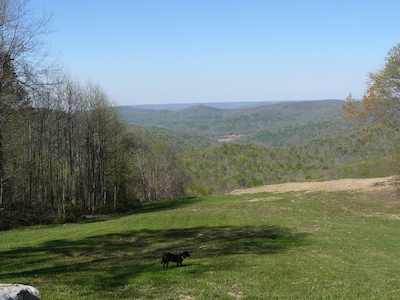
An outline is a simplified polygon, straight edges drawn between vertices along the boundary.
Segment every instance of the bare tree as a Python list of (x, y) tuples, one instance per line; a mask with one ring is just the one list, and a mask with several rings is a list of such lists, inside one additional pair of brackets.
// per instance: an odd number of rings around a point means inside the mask
[[(17, 115), (30, 105), (29, 91), (43, 83), (42, 79), (52, 68), (47, 63), (48, 54), (42, 38), (49, 33), (49, 26), (50, 16), (45, 15), (41, 18), (35, 18), (33, 13), (29, 7), (29, 1), (25, 0), (0, 0), (0, 204), (4, 200), (6, 181), (10, 178), (11, 174), (6, 174), (6, 163), (8, 158), (5, 150), (12, 141), (10, 133), (15, 133), (13, 120), (18, 117)], [(9, 133), (6, 140), (5, 132)]]
[(169, 200), (182, 198), (186, 196), (186, 189), (190, 179), (182, 163), (177, 157), (173, 149), (168, 144), (161, 142), (148, 140), (140, 130), (138, 130), (131, 136), (135, 142), (131, 149), (134, 154), (133, 164), (136, 166), (138, 174), (139, 192), (141, 201), (161, 200)]
[(0, 227), (10, 226), (9, 221), (2, 222), (5, 216), (10, 220), (23, 219), (31, 223), (43, 221), (52, 221), (56, 218), (61, 220), (87, 213), (108, 212), (119, 209), (129, 209), (137, 203), (130, 184), (132, 168), (127, 165), (130, 160), (124, 141), (124, 127), (120, 122), (107, 94), (97, 85), (90, 83), (83, 85), (73, 80), (66, 73), (56, 72), (55, 66), (47, 63), (48, 53), (41, 38), (49, 32), (48, 28), (50, 17), (45, 15), (38, 20), (29, 8), (27, 0), (0, 0)]

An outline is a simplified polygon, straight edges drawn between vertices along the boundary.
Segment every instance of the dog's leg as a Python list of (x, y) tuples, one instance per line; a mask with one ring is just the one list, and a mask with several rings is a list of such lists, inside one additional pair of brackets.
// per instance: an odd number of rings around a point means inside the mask
[(163, 268), (168, 267), (168, 260), (162, 259), (161, 264), (163, 264)]

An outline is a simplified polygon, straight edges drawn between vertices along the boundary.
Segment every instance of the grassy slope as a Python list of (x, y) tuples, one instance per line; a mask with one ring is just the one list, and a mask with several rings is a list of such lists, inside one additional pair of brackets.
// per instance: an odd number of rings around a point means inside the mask
[[(307, 298), (324, 299), (396, 299), (400, 288), (398, 271), (400, 267), (398, 201), (390, 194), (367, 195), (339, 192), (329, 193), (264, 194), (236, 196), (228, 195), (146, 204), (140, 213), (102, 222), (31, 228), (0, 233), (0, 255), (2, 262), (0, 273), (0, 282), (16, 282), (34, 285), (41, 290), (43, 299), (178, 299), (303, 299)], [(186, 260), (182, 268), (161, 269), (160, 254), (165, 251), (177, 251), (185, 249), (192, 251), (192, 257)]]

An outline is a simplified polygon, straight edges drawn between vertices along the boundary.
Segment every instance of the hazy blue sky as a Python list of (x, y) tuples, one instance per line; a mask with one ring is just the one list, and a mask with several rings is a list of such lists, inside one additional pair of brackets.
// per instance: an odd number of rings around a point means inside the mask
[(99, 83), (117, 105), (204, 102), (345, 99), (350, 92), (358, 99), (364, 93), (367, 73), (382, 67), (388, 51), (400, 41), (400, 1), (336, 0), (289, 0), (285, 1), (271, 0), (225, 0), (67, 0), (31, 0), (31, 5), (40, 13), (45, 11), (53, 13), (52, 27), (56, 30), (49, 37), (52, 53), (60, 55), (60, 60), (71, 75), (84, 83), (89, 80)]

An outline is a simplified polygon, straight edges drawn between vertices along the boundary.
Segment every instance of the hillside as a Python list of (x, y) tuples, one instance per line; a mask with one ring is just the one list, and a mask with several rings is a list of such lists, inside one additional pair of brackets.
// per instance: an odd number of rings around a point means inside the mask
[(151, 139), (166, 142), (178, 153), (192, 179), (192, 194), (225, 193), (237, 189), (246, 188), (275, 183), (328, 180), (344, 178), (357, 178), (380, 177), (396, 174), (396, 167), (391, 157), (392, 151), (391, 140), (383, 135), (377, 136), (370, 142), (361, 147), (358, 133), (352, 130), (351, 125), (343, 120), (344, 111), (342, 109), (343, 101), (329, 100), (325, 101), (290, 102), (243, 109), (221, 109), (205, 106), (195, 106), (176, 111), (131, 109), (120, 111), (121, 116), (129, 123), (138, 126), (135, 130), (140, 130)]
[(357, 146), (357, 142), (348, 143), (339, 136), (335, 138), (327, 138), (292, 147), (280, 148), (252, 145), (226, 145), (201, 151), (185, 153), (181, 156), (192, 176), (195, 184), (208, 187), (210, 192), (225, 193), (236, 189), (252, 187), (267, 184), (308, 181), (318, 181), (345, 178), (363, 178), (389, 176), (394, 174), (397, 170), (387, 149), (386, 153), (381, 149), (375, 148), (373, 144), (361, 149)]
[(204, 105), (191, 107), (176, 111), (140, 109), (133, 107), (118, 107), (118, 112), (124, 123), (142, 127), (157, 127), (196, 136), (205, 136), (215, 143), (225, 137), (235, 135), (235, 143), (252, 143), (276, 146), (286, 146), (306, 142), (312, 139), (341, 132), (349, 129), (349, 125), (341, 119), (344, 114), (342, 109), (343, 101), (338, 100), (287, 102), (242, 109), (220, 109)]

